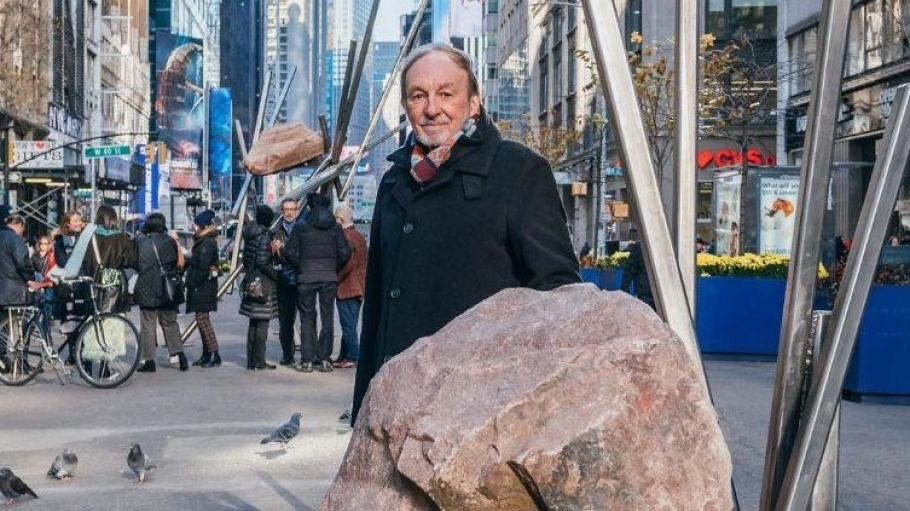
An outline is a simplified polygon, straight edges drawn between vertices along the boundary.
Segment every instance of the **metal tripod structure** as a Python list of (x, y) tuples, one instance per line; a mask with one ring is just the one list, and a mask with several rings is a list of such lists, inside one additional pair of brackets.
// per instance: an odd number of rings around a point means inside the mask
[[(851, 5), (851, 0), (824, 0), (820, 22), (817, 70), (813, 77), (806, 135), (806, 159), (802, 166), (799, 205), (791, 255), (761, 495), (761, 511), (836, 510), (836, 433), (832, 435), (839, 397), (900, 182), (910, 158), (910, 86), (900, 86), (886, 127), (883, 154), (877, 159), (834, 310), (822, 320), (812, 311), (833, 147)], [(692, 244), (695, 237), (695, 152), (697, 136), (697, 0), (676, 0), (676, 88), (689, 94), (677, 94), (676, 112), (676, 239), (672, 240), (641, 117), (619, 107), (637, 103), (619, 21), (614, 10), (604, 8), (600, 0), (579, 0), (585, 14), (608, 111), (634, 202), (638, 208), (643, 247), (658, 311), (683, 342), (700, 375), (705, 391), (711, 396), (695, 333), (695, 262)], [(306, 183), (281, 198), (275, 206), (288, 197), (300, 202), (309, 192), (333, 186), (340, 199), (346, 195), (356, 166), (365, 151), (407, 127), (405, 122), (374, 141), (369, 141), (394, 81), (389, 80), (369, 125), (365, 141), (354, 156), (339, 162), (379, 3), (374, 0), (366, 33), (355, 68), (349, 59), (331, 150)], [(248, 203), (257, 201), (249, 174), (233, 212), (238, 218), (231, 269), (217, 296), (229, 292), (242, 269), (237, 257)], [(422, 0), (392, 73), (395, 77), (414, 41), (429, 0)], [(812, 338), (822, 339), (811, 385), (804, 367)], [(264, 102), (260, 106), (253, 142), (262, 127)], [(348, 169), (352, 169), (344, 186), (338, 178)], [(246, 148), (238, 123), (238, 136), (245, 156)], [(184, 342), (195, 327), (194, 322), (183, 334)], [(282, 105), (290, 78), (275, 109)], [(263, 102), (271, 79), (266, 75)], [(352, 41), (350, 57), (358, 46)], [(738, 509), (734, 488), (734, 509)]]
[[(810, 385), (803, 367), (811, 339), (812, 311), (831, 164), (851, 5), (850, 0), (824, 0), (819, 33), (819, 52), (811, 92), (806, 150), (808, 156), (802, 167), (798, 215), (792, 247), (763, 480), (761, 510), (794, 511), (836, 509), (836, 480), (819, 478), (819, 472), (836, 477), (831, 467), (821, 465), (839, 404), (840, 393), (898, 190), (910, 156), (910, 87), (900, 86), (885, 132), (883, 153), (877, 159), (837, 299), (826, 329), (815, 333), (823, 339), (815, 381)], [(685, 344), (696, 363), (702, 365), (693, 330), (694, 266), (688, 254), (692, 249), (689, 222), (694, 222), (694, 182), (687, 170), (695, 167), (691, 151), (697, 136), (693, 101), (677, 101), (677, 126), (677, 175), (684, 177), (676, 192), (680, 220), (676, 254), (661, 205), (641, 118), (617, 107), (636, 103), (618, 18), (593, 0), (582, 0), (604, 93), (633, 196), (639, 207), (644, 250), (659, 311)], [(695, 91), (693, 41), (697, 9), (695, 0), (677, 0), (677, 63), (682, 69), (677, 80), (678, 91)], [(800, 398), (804, 387), (810, 388), (804, 404)]]

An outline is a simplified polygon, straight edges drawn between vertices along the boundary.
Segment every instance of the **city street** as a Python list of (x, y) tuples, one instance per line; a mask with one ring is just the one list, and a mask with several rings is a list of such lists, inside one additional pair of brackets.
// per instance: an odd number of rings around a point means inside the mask
[[(246, 371), (245, 366), (246, 318), (237, 314), (238, 297), (228, 295), (214, 319), (225, 363), (219, 368), (203, 369), (194, 366), (184, 373), (166, 365), (166, 353), (160, 348), (158, 373), (134, 375), (124, 386), (113, 390), (93, 389), (77, 377), (61, 387), (51, 373), (22, 388), (0, 387), (3, 414), (0, 438), (0, 466), (9, 467), (37, 492), (41, 499), (22, 501), (23, 510), (150, 510), (173, 509), (212, 510), (314, 510), (335, 474), (350, 437), (350, 428), (339, 417), (349, 405), (354, 370), (337, 370), (329, 374), (301, 374), (283, 367), (273, 371)], [(910, 461), (910, 437), (905, 433), (910, 420), (910, 407), (844, 403), (839, 509), (871, 511), (910, 510), (906, 469)], [(757, 510), (775, 365), (765, 362), (707, 361), (707, 365), (722, 424), (734, 459), (735, 483), (743, 510)], [(296, 412), (303, 413), (301, 432), (285, 452), (276, 444), (260, 445), (259, 441)], [(54, 457), (65, 446), (78, 453), (80, 464), (72, 481), (50, 480), (44, 475)], [(138, 443), (158, 467), (142, 485), (127, 468), (126, 457), (130, 443)], [(269, 360), (278, 359), (277, 333), (269, 334)], [(187, 351), (192, 361), (201, 349), (196, 335)]]

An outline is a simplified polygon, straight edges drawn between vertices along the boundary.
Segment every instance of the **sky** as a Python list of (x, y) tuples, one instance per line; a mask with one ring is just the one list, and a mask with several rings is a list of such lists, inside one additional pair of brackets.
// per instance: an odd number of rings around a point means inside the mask
[(373, 40), (383, 42), (399, 40), (399, 31), (400, 15), (415, 11), (418, 4), (409, 0), (379, 0), (380, 2), (376, 22), (374, 29)]

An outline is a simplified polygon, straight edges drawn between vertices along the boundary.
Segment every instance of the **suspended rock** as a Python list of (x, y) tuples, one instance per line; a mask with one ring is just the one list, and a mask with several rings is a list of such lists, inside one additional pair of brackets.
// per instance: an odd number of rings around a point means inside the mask
[(648, 306), (624, 293), (600, 291), (587, 283), (545, 292), (522, 289), (505, 290), (468, 311), (433, 336), (420, 340), (410, 349), (389, 361), (374, 379), (338, 475), (319, 509), (326, 511), (405, 510), (603, 510), (608, 509), (731, 510), (731, 459), (712, 407), (683, 344)]

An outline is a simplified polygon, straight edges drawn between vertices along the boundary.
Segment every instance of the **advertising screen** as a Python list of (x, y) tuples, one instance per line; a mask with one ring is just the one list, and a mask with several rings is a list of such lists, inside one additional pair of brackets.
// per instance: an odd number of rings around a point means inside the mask
[(156, 32), (157, 55), (156, 62), (157, 84), (155, 107), (159, 140), (167, 144), (170, 157), (170, 187), (174, 189), (202, 189), (202, 137), (204, 117), (203, 60), (202, 40), (169, 33), (165, 29)]

